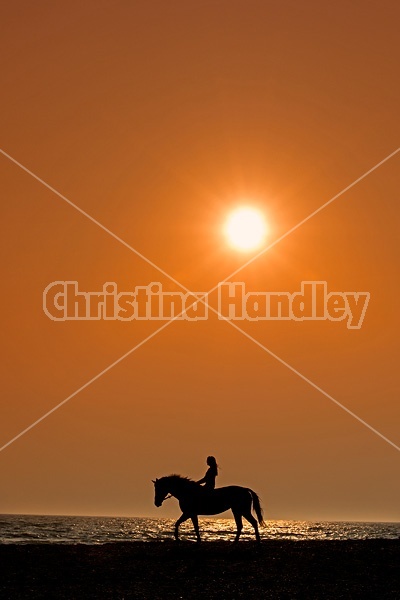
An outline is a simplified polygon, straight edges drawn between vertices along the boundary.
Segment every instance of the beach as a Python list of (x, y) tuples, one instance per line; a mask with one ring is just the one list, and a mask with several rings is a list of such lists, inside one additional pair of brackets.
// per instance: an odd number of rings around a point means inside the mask
[(81, 598), (157, 600), (172, 599), (192, 600), (207, 598), (229, 599), (292, 598), (322, 599), (385, 598), (398, 599), (400, 595), (400, 540), (375, 540), (311, 541), (283, 541), (267, 540), (258, 545), (253, 542), (204, 542), (199, 545), (192, 542), (126, 542), (94, 545), (76, 544), (5, 544), (0, 546), (0, 597), (4, 600), (43, 598), (77, 599)]

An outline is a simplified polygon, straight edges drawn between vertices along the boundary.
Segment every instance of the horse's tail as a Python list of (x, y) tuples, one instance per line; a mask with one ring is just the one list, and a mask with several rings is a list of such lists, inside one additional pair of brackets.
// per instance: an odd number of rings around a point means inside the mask
[(258, 496), (253, 490), (249, 489), (249, 490), (251, 494), (253, 504), (253, 508), (257, 516), (259, 524), (262, 526), (266, 526), (266, 525), (263, 518), (263, 510), (261, 506), (259, 497)]

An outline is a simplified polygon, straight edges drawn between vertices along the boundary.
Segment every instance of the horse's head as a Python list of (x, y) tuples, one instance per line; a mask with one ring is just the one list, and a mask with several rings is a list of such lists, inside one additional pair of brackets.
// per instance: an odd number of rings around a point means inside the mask
[(155, 490), (155, 494), (154, 503), (157, 507), (161, 506), (166, 497), (169, 493), (168, 485), (166, 481), (166, 478), (162, 478), (160, 479), (152, 480), (154, 484)]

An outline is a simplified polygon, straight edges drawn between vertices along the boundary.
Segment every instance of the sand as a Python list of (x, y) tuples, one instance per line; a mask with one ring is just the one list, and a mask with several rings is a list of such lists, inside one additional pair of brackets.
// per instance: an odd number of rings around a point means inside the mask
[(0, 545), (0, 598), (4, 600), (45, 598), (50, 599), (78, 599), (82, 598), (163, 600), (172, 599), (190, 600), (216, 598), (220, 600), (237, 599), (290, 598), (319, 599), (400, 598), (400, 540), (338, 541), (276, 541), (267, 540), (258, 545), (252, 542), (241, 542), (237, 545), (226, 542), (204, 542), (199, 545), (189, 542), (112, 543), (103, 545)]

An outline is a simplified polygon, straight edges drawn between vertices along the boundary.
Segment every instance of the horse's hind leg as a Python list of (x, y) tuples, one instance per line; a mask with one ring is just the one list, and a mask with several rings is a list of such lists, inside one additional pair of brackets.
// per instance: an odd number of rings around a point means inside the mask
[(196, 533), (197, 542), (201, 542), (200, 531), (199, 533), (198, 516), (196, 515), (192, 515), (191, 519), (193, 523), (194, 528)]
[(261, 540), (259, 533), (259, 531), (258, 524), (256, 518), (250, 513), (252, 512), (245, 512), (243, 516), (254, 528), (257, 542), (260, 542)]
[(185, 521), (189, 518), (189, 515), (187, 515), (183, 513), (180, 518), (176, 521), (174, 531), (175, 539), (178, 543), (179, 539), (179, 534), (178, 530), (181, 523)]
[(239, 540), (242, 529), (243, 528), (242, 517), (241, 513), (239, 513), (233, 512), (233, 513), (237, 528), (237, 531), (235, 539), (235, 543), (237, 543)]

